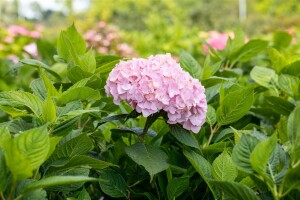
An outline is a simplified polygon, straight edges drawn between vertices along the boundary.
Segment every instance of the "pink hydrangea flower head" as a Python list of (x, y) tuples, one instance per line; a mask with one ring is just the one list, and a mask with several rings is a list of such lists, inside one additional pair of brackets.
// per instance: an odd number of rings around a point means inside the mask
[(162, 55), (151, 56), (147, 59), (139, 58), (126, 61), (122, 61), (116, 65), (109, 75), (106, 83), (105, 90), (108, 95), (113, 97), (116, 104), (120, 104), (120, 100), (124, 100), (134, 108), (138, 112), (146, 117), (163, 109), (168, 114), (168, 123), (171, 124), (181, 123), (185, 129), (198, 133), (205, 120), (207, 109), (207, 103), (204, 88), (198, 80), (191, 77), (187, 72), (183, 71), (179, 64), (172, 58), (170, 54), (166, 54)]

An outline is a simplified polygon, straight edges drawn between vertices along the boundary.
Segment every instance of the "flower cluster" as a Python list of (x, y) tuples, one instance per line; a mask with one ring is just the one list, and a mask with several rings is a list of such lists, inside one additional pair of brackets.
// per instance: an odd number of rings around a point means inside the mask
[(37, 58), (39, 57), (36, 43), (34, 42), (38, 39), (41, 38), (41, 30), (44, 28), (40, 25), (36, 25), (34, 30), (31, 30), (24, 26), (18, 25), (11, 25), (4, 29), (6, 31), (1, 31), (0, 34), (1, 43), (0, 44), (0, 55), (1, 57), (5, 57), (15, 63), (18, 62), (19, 58), (28, 58), (31, 56)]
[[(216, 50), (223, 50), (226, 46), (227, 41), (229, 37), (234, 38), (234, 33), (230, 32), (231, 33), (221, 33), (214, 31), (210, 31), (208, 32), (200, 33), (200, 37), (205, 38), (207, 44), (211, 47)], [(206, 54), (207, 53), (209, 52), (209, 49), (205, 43), (203, 46), (203, 49)]]
[(100, 21), (96, 29), (91, 29), (87, 31), (84, 35), (84, 39), (86, 40), (88, 47), (92, 47), (96, 49), (99, 52), (105, 54), (114, 54), (119, 55), (125, 57), (131, 57), (136, 55), (132, 47), (127, 44), (128, 43), (121, 42), (121, 38), (118, 30), (115, 26), (109, 25), (102, 21)]
[(115, 104), (119, 104), (121, 99), (125, 100), (128, 103), (138, 112), (146, 117), (161, 110), (166, 111), (168, 116), (168, 123), (171, 124), (181, 123), (185, 129), (198, 133), (202, 125), (205, 121), (207, 106), (206, 97), (204, 93), (205, 89), (198, 80), (191, 77), (187, 72), (183, 71), (179, 64), (172, 58), (170, 54), (165, 55), (161, 55), (151, 56), (147, 59), (134, 59), (127, 61), (120, 61), (111, 72), (108, 78), (105, 88), (107, 94), (113, 96)]

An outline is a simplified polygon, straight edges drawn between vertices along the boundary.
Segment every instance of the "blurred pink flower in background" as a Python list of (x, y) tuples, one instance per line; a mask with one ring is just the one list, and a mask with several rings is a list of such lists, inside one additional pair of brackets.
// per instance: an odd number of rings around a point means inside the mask
[(110, 73), (106, 83), (105, 90), (109, 96), (113, 96), (115, 104), (120, 104), (120, 99), (124, 100), (145, 117), (160, 111), (161, 110), (167, 112), (169, 124), (181, 123), (185, 129), (198, 133), (206, 118), (207, 106), (206, 97), (204, 92), (204, 88), (198, 80), (191, 77), (189, 73), (184, 71), (176, 61), (172, 58), (170, 54), (161, 55), (151, 56), (147, 59), (139, 58), (126, 61), (121, 61)]
[(10, 44), (14, 42), (14, 38), (10, 36), (6, 36), (3, 40), (4, 42)]
[(41, 36), (42, 36), (40, 32), (36, 31), (31, 31), (28, 36), (35, 39), (41, 38)]
[(29, 31), (26, 27), (21, 26), (17, 25), (10, 25), (7, 30), (8, 30), (8, 32), (11, 36), (24, 35), (28, 35)]
[(37, 47), (36, 43), (31, 43), (29, 44), (24, 46), (23, 48), (26, 52), (35, 57), (38, 57), (39, 56)]
[(119, 55), (125, 57), (133, 57), (137, 55), (137, 54), (133, 49), (131, 46), (126, 43), (123, 42), (120, 35), (119, 30), (117, 27), (107, 24), (103, 21), (100, 21), (95, 29), (91, 29), (86, 31), (83, 36), (87, 44), (88, 48), (92, 47), (102, 54), (114, 54)]
[(8, 54), (7, 59), (11, 60), (14, 64), (18, 63), (19, 59), (16, 55), (11, 55), (13, 54), (9, 55)]
[[(233, 39), (234, 37), (234, 33), (230, 32), (231, 33), (221, 33), (214, 31), (209, 31), (208, 33), (207, 31), (206, 40), (207, 44), (215, 50), (222, 50), (226, 47), (227, 41), (229, 37)], [(205, 53), (208, 53), (209, 51), (209, 49), (207, 45), (205, 44), (203, 44), (203, 49)], [(206, 36), (203, 34), (199, 36)]]

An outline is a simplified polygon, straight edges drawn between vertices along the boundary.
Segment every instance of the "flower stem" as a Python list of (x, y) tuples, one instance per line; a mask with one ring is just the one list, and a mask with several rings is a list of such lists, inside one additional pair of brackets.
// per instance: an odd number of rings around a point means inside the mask
[(2, 191), (1, 193), (0, 191), (0, 198), (1, 200), (5, 200), (5, 198)]
[(212, 139), (214, 134), (217, 132), (220, 127), (217, 125), (217, 127), (216, 125), (213, 129), (211, 125), (210, 127), (211, 131), (208, 141), (202, 146), (205, 147), (206, 147), (210, 145)]

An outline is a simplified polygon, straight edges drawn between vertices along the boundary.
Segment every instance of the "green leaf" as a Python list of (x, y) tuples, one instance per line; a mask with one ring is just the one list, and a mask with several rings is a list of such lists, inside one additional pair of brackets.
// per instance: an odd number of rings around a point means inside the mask
[(187, 52), (186, 51), (182, 51), (179, 58), (180, 64), (183, 69), (188, 72), (193, 77), (199, 80), (201, 76), (201, 67), (197, 61)]
[(262, 51), (267, 47), (268, 43), (269, 42), (265, 41), (257, 39), (258, 40), (251, 40), (247, 43), (244, 45), (231, 56), (231, 59), (233, 64), (237, 62), (238, 61), (246, 62), (250, 60), (253, 57)]
[(0, 126), (0, 149), (5, 147), (6, 142), (10, 140), (11, 139), (11, 135), (10, 135), (8, 127), (4, 126)]
[(234, 122), (242, 118), (250, 109), (254, 100), (254, 93), (253, 89), (249, 88), (243, 88), (238, 90), (237, 90), (230, 93), (226, 95), (223, 101), (220, 106), (217, 110), (217, 120), (219, 125), (226, 125)]
[(77, 200), (91, 200), (89, 193), (87, 192), (85, 188), (83, 188), (78, 197)]
[(41, 100), (36, 96), (30, 93), (21, 91), (10, 91), (8, 92), (1, 92), (0, 95), (0, 105), (16, 107), (25, 106), (32, 110), (33, 113), (38, 117), (40, 117), (42, 114), (42, 106), (43, 104)]
[(196, 153), (193, 151), (185, 151), (183, 152), (185, 156), (189, 161), (195, 169), (200, 175), (204, 181), (205, 181), (208, 186), (214, 197), (214, 199), (219, 199), (220, 194), (219, 193), (213, 186), (210, 181), (212, 180), (212, 167), (210, 163), (204, 158), (200, 155)]
[(240, 199), (247, 200), (259, 200), (254, 191), (248, 187), (240, 183), (228, 181), (212, 181), (212, 184), (221, 189), (229, 199), (233, 199), (240, 200)]
[(67, 76), (73, 84), (74, 83), (75, 83), (84, 79), (89, 78), (93, 75), (92, 73), (84, 71), (78, 66), (73, 66), (69, 68), (68, 67)]
[(53, 131), (52, 134), (56, 136), (64, 136), (70, 133), (74, 127), (75, 125), (78, 121), (80, 117), (76, 117), (74, 118), (73, 118), (66, 120), (62, 122), (56, 126), (55, 126)]
[(259, 142), (259, 140), (258, 139), (247, 134), (244, 134), (239, 141), (235, 146), (233, 149), (232, 154), (232, 158), (233, 162), (239, 170), (241, 170), (251, 174), (253, 171), (250, 161), (250, 158), (251, 154), (255, 147)]
[(60, 167), (56, 167), (51, 170), (51, 173), (60, 171), (67, 170), (78, 167), (92, 168), (98, 170), (104, 169), (111, 166), (115, 166), (117, 165), (100, 160), (84, 155), (76, 155), (70, 158), (70, 159), (64, 166)]
[(292, 40), (292, 35), (289, 34), (289, 33), (281, 31), (277, 32), (275, 32), (274, 35), (274, 47), (279, 50), (285, 48), (289, 46)]
[(253, 150), (250, 156), (250, 163), (253, 169), (258, 173), (263, 176), (267, 175), (266, 174), (267, 165), (268, 161), (272, 154), (275, 148), (277, 143), (277, 139), (276, 134), (273, 134), (272, 136), (265, 140), (257, 144)]
[(78, 66), (80, 64), (78, 56), (83, 55), (86, 51), (86, 45), (84, 40), (78, 32), (73, 23), (73, 25), (69, 27), (66, 31), (62, 31), (57, 42), (57, 51), (59, 56), (68, 62), (69, 62), (73, 59)]
[(234, 181), (238, 174), (238, 172), (230, 156), (227, 152), (227, 150), (224, 150), (223, 153), (218, 156), (214, 161), (212, 165), (212, 175), (214, 179), (222, 181)]
[(79, 88), (74, 88), (70, 89), (65, 92), (58, 98), (57, 103), (58, 105), (62, 105), (79, 99), (82, 100), (96, 100), (100, 99), (100, 95), (99, 91), (93, 89), (88, 87), (77, 87)]
[(24, 193), (40, 188), (45, 188), (53, 186), (70, 184), (74, 183), (87, 182), (94, 181), (98, 181), (98, 179), (85, 176), (54, 176), (50, 177), (44, 178), (40, 180), (27, 185), (28, 186), (25, 186), (23, 193)]
[(295, 105), (284, 99), (279, 97), (273, 96), (267, 96), (265, 97), (266, 101), (266, 106), (273, 110), (275, 112), (279, 114), (285, 115), (288, 116), (292, 111), (295, 107)]
[(14, 179), (19, 180), (31, 177), (33, 173), (32, 174), (33, 169), (31, 165), (30, 166), (30, 162), (25, 156), (18, 148), (17, 144), (16, 143), (13, 139), (8, 140), (10, 141), (6, 141), (5, 146), (5, 156), (6, 164), (11, 173), (14, 178)]
[(300, 164), (298, 164), (297, 167), (293, 168), (291, 168), (287, 171), (286, 175), (285, 175), (279, 190), (281, 192), (279, 192), (282, 197), (284, 196), (294, 189), (298, 189), (296, 190), (300, 191), (300, 172), (299, 174), (300, 168)]
[(111, 197), (116, 198), (127, 197), (126, 186), (127, 188), (126, 183), (123, 177), (119, 174), (112, 170), (108, 169), (106, 170), (104, 170), (100, 171), (100, 177), (99, 181), (100, 187), (103, 192)]
[(178, 177), (173, 178), (171, 182), (168, 184), (167, 189), (167, 195), (169, 200), (172, 200), (180, 196), (183, 192), (187, 190), (189, 185), (189, 177), (187, 176), (182, 176), (184, 177), (176, 178)]
[(276, 74), (274, 70), (268, 68), (256, 66), (251, 70), (250, 75), (250, 77), (257, 83), (262, 86), (266, 87), (267, 88), (272, 88), (273, 86), (271, 82), (273, 80), (275, 80), (277, 75)]
[(279, 52), (275, 49), (273, 48), (269, 48), (269, 56), (272, 64), (272, 68), (278, 73), (284, 68), (287, 63), (287, 62), (284, 56)]
[(55, 105), (53, 100), (51, 96), (50, 98), (49, 95), (44, 102), (43, 105), (43, 109), (42, 116), (44, 121), (47, 122), (54, 122), (56, 119), (56, 105)]
[(35, 95), (40, 98), (40, 99), (44, 101), (46, 99), (47, 95), (47, 91), (44, 84), (43, 80), (40, 78), (36, 79), (35, 79), (31, 82), (29, 87), (30, 87), (34, 95)]
[(161, 150), (157, 147), (149, 145), (146, 145), (142, 143), (137, 143), (133, 145), (125, 148), (125, 151), (129, 157), (133, 160), (138, 164), (143, 166), (149, 173), (151, 177), (156, 174), (168, 168), (169, 166), (167, 162), (166, 163), (167, 157), (167, 155)]
[(49, 159), (51, 161), (67, 158), (69, 158), (78, 155), (82, 155), (88, 152), (91, 148), (93, 144), (89, 137), (85, 134), (82, 134), (64, 143), (56, 148), (52, 155)]
[(300, 145), (300, 131), (299, 133), (300, 127), (300, 122), (299, 124), (300, 118), (300, 106), (298, 105), (293, 111), (290, 115), (288, 119), (287, 126), (287, 132), (289, 140), (292, 146), (291, 151), (291, 155), (292, 165), (294, 165), (300, 161), (299, 153)]
[(91, 49), (86, 53), (85, 53), (83, 57), (81, 59), (81, 64), (80, 66), (83, 71), (87, 72), (94, 73), (96, 69), (96, 60), (92, 52), (92, 49)]
[[(9, 182), (9, 174), (8, 169), (7, 169), (4, 155), (4, 151), (0, 148), (0, 192), (4, 192), (5, 191), (7, 186)], [(1, 139), (1, 135), (0, 137)]]
[(283, 68), (282, 73), (292, 75), (298, 77), (300, 76), (300, 70), (299, 66), (300, 64), (300, 60), (296, 60), (296, 61), (291, 63), (287, 65)]
[(19, 151), (23, 153), (23, 154), (29, 162), (30, 165), (32, 169), (36, 169), (46, 160), (50, 146), (50, 142), (48, 134), (47, 128), (45, 125), (40, 127), (32, 129), (29, 130), (24, 132), (19, 136), (13, 139)]
[(207, 108), (206, 118), (206, 122), (211, 126), (212, 126), (217, 122), (216, 113), (215, 109), (210, 105), (208, 105)]
[(201, 74), (201, 80), (204, 80), (210, 78), (212, 76), (220, 69), (221, 65), (221, 61), (213, 64), (210, 63), (210, 55), (207, 55)]
[(41, 76), (43, 80), (43, 82), (47, 92), (47, 96), (50, 97), (55, 97), (59, 96), (59, 93), (53, 85), (53, 84), (49, 79), (43, 71), (41, 74)]
[(20, 63), (25, 64), (20, 66), (20, 67), (28, 65), (26, 66), (29, 66), (34, 67), (38, 69), (42, 68), (43, 69), (44, 69), (52, 75), (58, 80), (60, 81), (61, 79), (61, 77), (47, 65), (40, 61), (32, 59), (24, 59), (20, 60)]
[(176, 125), (169, 125), (170, 131), (173, 136), (180, 142), (186, 145), (186, 146), (193, 147), (199, 149), (200, 149), (198, 142), (192, 134), (191, 136), (191, 132), (182, 128), (180, 125), (174, 124)]
[(290, 75), (280, 74), (278, 78), (278, 86), (280, 89), (282, 91), (292, 97), (299, 96), (299, 89), (300, 79), (298, 77)]

